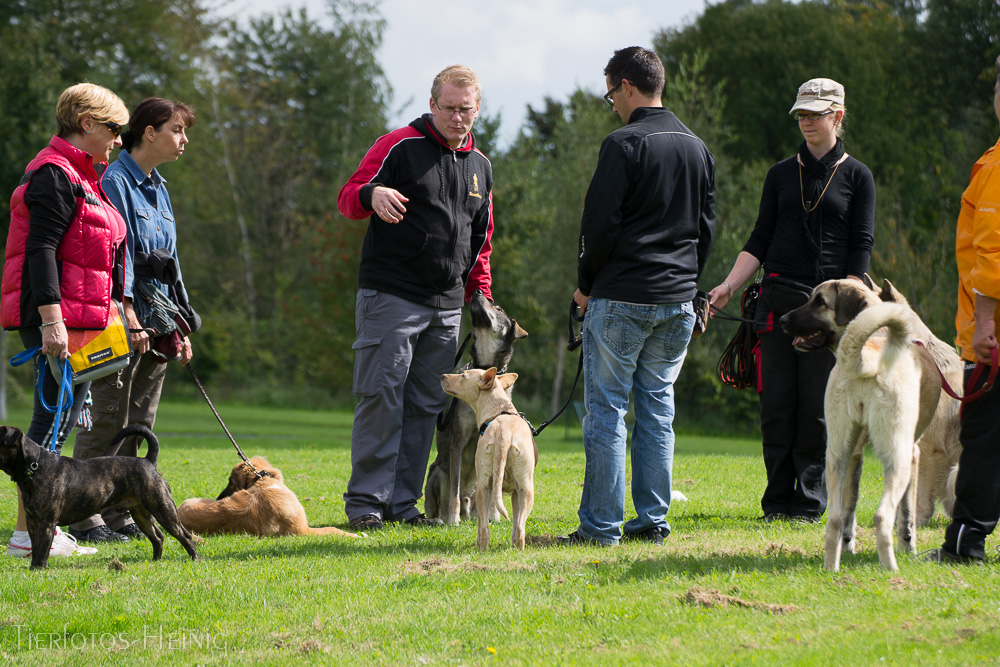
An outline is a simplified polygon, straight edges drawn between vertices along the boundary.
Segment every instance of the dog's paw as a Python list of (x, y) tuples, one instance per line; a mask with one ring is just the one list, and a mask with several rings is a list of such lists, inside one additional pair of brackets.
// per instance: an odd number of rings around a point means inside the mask
[(671, 501), (677, 501), (686, 502), (689, 500), (686, 495), (679, 491), (675, 490), (671, 490)]

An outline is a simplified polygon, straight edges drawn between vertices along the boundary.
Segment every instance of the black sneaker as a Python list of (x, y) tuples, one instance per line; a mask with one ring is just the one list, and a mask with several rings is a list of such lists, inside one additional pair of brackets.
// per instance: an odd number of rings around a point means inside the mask
[(351, 529), (360, 531), (369, 530), (378, 530), (382, 529), (384, 525), (380, 517), (375, 514), (366, 514), (351, 519), (349, 525)]
[(816, 515), (792, 515), (790, 518), (791, 521), (795, 523), (810, 524), (816, 524), (821, 522), (821, 517)]
[(941, 547), (929, 550), (920, 554), (918, 558), (924, 561), (950, 565), (961, 565), (980, 566), (984, 565), (983, 559), (976, 558), (955, 553)]
[(787, 514), (780, 512), (771, 512), (766, 514), (760, 519), (766, 523), (771, 523), (777, 521), (787, 521), (791, 518)]
[(593, 540), (585, 536), (581, 535), (577, 530), (568, 535), (556, 537), (556, 544), (562, 546), (588, 546), (609, 547), (614, 545)]
[(444, 522), (440, 519), (427, 517), (422, 513), (419, 514), (403, 521), (404, 523), (409, 525), (425, 527), (439, 526), (443, 526)]
[(84, 530), (80, 531), (72, 529), (68, 531), (78, 542), (101, 543), (124, 542), (129, 541), (129, 537), (111, 530), (107, 526), (102, 524), (88, 530)]
[(143, 540), (147, 539), (145, 534), (141, 530), (135, 523), (129, 523), (114, 531), (114, 532), (125, 536), (131, 540)]
[(657, 546), (661, 546), (668, 532), (663, 528), (658, 526), (654, 526), (639, 532), (633, 533), (623, 533), (622, 541), (643, 541), (650, 542)]

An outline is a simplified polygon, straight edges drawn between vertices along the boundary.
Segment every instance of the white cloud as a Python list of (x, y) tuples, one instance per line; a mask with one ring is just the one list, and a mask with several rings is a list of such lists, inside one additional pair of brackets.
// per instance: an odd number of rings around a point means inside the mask
[[(393, 124), (405, 124), (428, 109), (429, 88), (434, 75), (449, 64), (462, 63), (476, 70), (484, 86), (484, 111), (489, 114), (503, 113), (502, 140), (509, 141), (518, 133), (527, 105), (540, 106), (546, 96), (564, 100), (577, 88), (604, 93), (603, 67), (615, 49), (633, 45), (651, 46), (653, 36), (663, 28), (679, 26), (702, 12), (706, 0), (621, 0), (611, 3), (595, 0), (515, 0), (459, 4), (452, 0), (382, 0), (380, 7), (387, 24), (379, 60), (394, 90), (394, 102), (390, 114)], [(285, 6), (306, 7), (311, 17), (318, 18), (326, 15), (326, 0), (292, 0), (276, 3), (272, 0), (233, 0), (230, 11), (234, 14), (273, 12)]]

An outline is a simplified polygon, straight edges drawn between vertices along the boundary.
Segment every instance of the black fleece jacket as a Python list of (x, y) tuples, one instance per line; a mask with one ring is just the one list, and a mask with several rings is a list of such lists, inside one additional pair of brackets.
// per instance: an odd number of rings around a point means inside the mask
[(715, 222), (714, 158), (701, 140), (682, 124), (668, 108), (646, 107), (633, 110), (627, 125), (611, 133), (602, 144), (597, 166), (586, 196), (581, 225), (577, 286), (584, 295), (643, 304), (681, 303), (692, 299), (712, 245)]

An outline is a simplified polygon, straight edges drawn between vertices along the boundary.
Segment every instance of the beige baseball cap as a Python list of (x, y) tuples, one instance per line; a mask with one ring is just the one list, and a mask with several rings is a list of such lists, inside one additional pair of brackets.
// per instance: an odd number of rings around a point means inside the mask
[(806, 82), (799, 87), (794, 106), (790, 110), (788, 114), (792, 114), (799, 110), (814, 112), (826, 111), (832, 104), (844, 105), (845, 97), (845, 91), (843, 85), (833, 80), (825, 78), (816, 78)]

